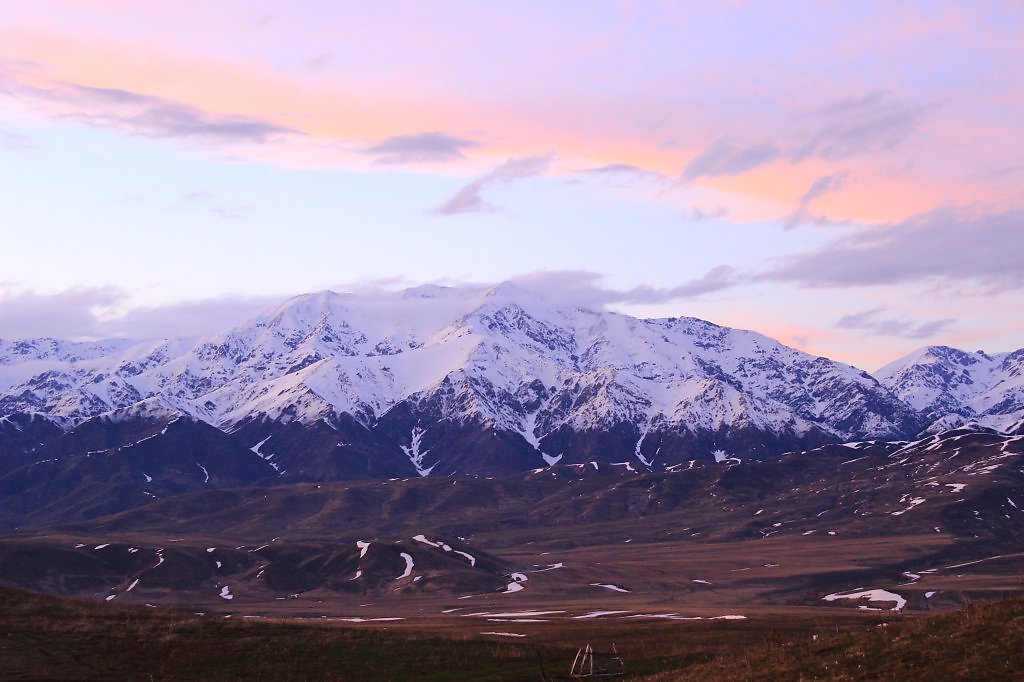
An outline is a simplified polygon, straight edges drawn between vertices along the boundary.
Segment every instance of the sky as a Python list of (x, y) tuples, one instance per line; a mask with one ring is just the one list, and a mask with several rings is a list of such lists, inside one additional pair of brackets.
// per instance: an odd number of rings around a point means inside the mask
[(211, 333), (301, 292), (515, 281), (559, 300), (649, 317), (687, 315), (761, 332), (795, 347), (872, 370), (925, 344), (998, 352), (1024, 347), (1024, 258), (1024, 5), (1014, 2), (516, 2), (280, 1), (0, 0), (0, 337), (133, 338)]

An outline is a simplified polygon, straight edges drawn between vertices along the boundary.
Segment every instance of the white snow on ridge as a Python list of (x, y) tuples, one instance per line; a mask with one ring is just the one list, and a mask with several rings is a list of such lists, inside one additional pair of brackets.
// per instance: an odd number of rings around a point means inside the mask
[(927, 430), (932, 433), (976, 424), (1001, 431), (1009, 430), (1021, 417), (1021, 408), (1024, 404), (1024, 356), (1020, 352), (989, 354), (979, 351), (971, 353), (944, 346), (930, 346), (918, 350), (883, 367), (876, 374), (881, 383), (914, 408), (930, 414), (935, 421)]
[[(713, 429), (738, 422), (781, 432), (802, 433), (856, 417), (858, 435), (885, 435), (895, 429), (861, 395), (890, 400), (873, 379), (852, 367), (819, 359), (753, 332), (730, 329), (692, 318), (642, 320), (615, 313), (562, 307), (511, 284), (489, 287), (420, 287), (400, 292), (348, 295), (324, 292), (297, 297), (234, 328), (207, 338), (84, 346), (37, 340), (24, 354), (9, 342), (0, 342), (0, 401), (26, 395), (26, 382), (45, 371), (72, 388), (39, 395), (22, 408), (72, 422), (153, 398), (174, 410), (227, 429), (252, 416), (296, 418), (303, 424), (344, 411), (367, 423), (405, 399), (416, 401), (436, 396), (443, 382), (458, 399), (442, 402), (443, 417), (461, 422), (473, 418), (522, 435), (550, 462), (560, 456), (540, 452), (540, 437), (565, 425), (581, 431), (621, 423)], [(421, 473), (429, 471), (414, 435), (406, 452)], [(509, 402), (493, 396), (514, 396), (515, 405), (538, 404), (526, 416)], [(560, 413), (556, 406), (567, 401), (575, 405), (571, 413)], [(823, 385), (835, 386), (829, 397), (816, 388)]]

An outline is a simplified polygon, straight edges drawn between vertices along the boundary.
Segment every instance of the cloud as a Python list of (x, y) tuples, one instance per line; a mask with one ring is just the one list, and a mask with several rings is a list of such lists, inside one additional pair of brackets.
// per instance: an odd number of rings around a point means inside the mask
[(31, 149), (35, 146), (33, 142), (29, 137), (16, 133), (0, 130), (0, 150), (9, 151), (22, 151)]
[(847, 158), (858, 154), (890, 150), (914, 133), (924, 120), (929, 107), (899, 101), (886, 91), (875, 91), (858, 98), (845, 98), (824, 106), (808, 117), (812, 132), (802, 144), (791, 150), (790, 155), (796, 162), (809, 157), (834, 160)]
[(335, 61), (335, 56), (331, 53), (321, 53), (317, 55), (303, 60), (303, 64), (309, 71), (320, 71), (332, 65)]
[(816, 249), (780, 259), (778, 265), (757, 276), (759, 280), (793, 282), (812, 287), (864, 286), (902, 283), (929, 279), (968, 280), (981, 283), (996, 289), (1015, 289), (1024, 287), (1024, 264), (1015, 247), (1024, 231), (1024, 210), (984, 213), (966, 209), (946, 208), (913, 217), (903, 222), (862, 229)]
[(145, 137), (182, 139), (195, 142), (236, 143), (265, 143), (283, 135), (296, 134), (297, 131), (250, 116), (216, 114), (182, 102), (115, 88), (100, 88), (66, 82), (51, 83), (49, 87), (40, 87), (10, 80), (3, 92), (44, 110), (53, 117)]
[(951, 325), (957, 320), (950, 318), (935, 320), (923, 323), (917, 323), (906, 319), (892, 318), (881, 318), (884, 308), (880, 307), (842, 316), (836, 323), (838, 327), (846, 329), (859, 329), (886, 336), (897, 336), (910, 339), (926, 339), (934, 336)]
[(223, 204), (215, 194), (204, 191), (196, 191), (185, 194), (182, 198), (186, 203), (197, 205), (205, 208), (211, 213), (225, 220), (238, 220), (244, 218), (248, 213), (250, 208), (246, 206), (228, 206)]
[(428, 132), (423, 134), (400, 135), (387, 138), (364, 151), (368, 154), (377, 155), (377, 163), (388, 164), (421, 163), (435, 163), (452, 161), (464, 158), (463, 150), (480, 146), (479, 142), (451, 136), (440, 132)]
[(728, 209), (722, 206), (717, 206), (710, 209), (703, 209), (699, 207), (693, 207), (688, 219), (695, 222), (700, 222), (706, 220), (711, 220), (724, 217), (728, 215)]
[(114, 305), (125, 299), (125, 292), (115, 287), (77, 287), (53, 294), (41, 294), (31, 290), (11, 290), (5, 285), (5, 291), (0, 290), (0, 317), (3, 321), (2, 331), (4, 338), (26, 338), (47, 337), (70, 338), (97, 338), (101, 336), (98, 310)]
[(98, 339), (111, 338), (154, 339), (214, 333), (241, 322), (269, 306), (280, 302), (281, 297), (228, 295), (208, 299), (135, 307), (122, 310), (130, 301), (130, 293), (117, 287), (77, 287), (54, 293), (40, 293), (33, 290), (7, 288), (0, 291), (0, 319), (4, 319), (3, 338), (27, 338), (50, 337), (70, 339)]
[(612, 163), (597, 167), (582, 169), (575, 172), (581, 174), (585, 174), (601, 176), (633, 176), (644, 179), (659, 179), (665, 177), (660, 173), (655, 171), (651, 171), (635, 165), (620, 163)]
[(590, 271), (576, 270), (539, 271), (511, 278), (510, 282), (522, 288), (539, 294), (550, 300), (566, 304), (587, 307), (600, 307), (611, 304), (646, 304), (661, 303), (696, 297), (735, 286), (743, 282), (743, 278), (738, 271), (730, 266), (718, 265), (702, 276), (671, 287), (657, 287), (642, 285), (626, 289), (615, 289), (604, 285), (604, 276)]
[(439, 215), (453, 215), (471, 212), (494, 212), (496, 208), (481, 196), (484, 190), (496, 184), (506, 184), (544, 173), (550, 165), (551, 156), (531, 156), (508, 159), (505, 163), (463, 187), (450, 199), (434, 209), (432, 213)]
[(848, 177), (848, 172), (841, 172), (821, 177), (814, 181), (806, 193), (800, 198), (798, 208), (783, 220), (784, 229), (791, 229), (808, 220), (820, 223), (827, 222), (827, 219), (822, 216), (811, 216), (809, 210), (811, 202), (825, 194), (840, 190), (845, 184)]
[(840, 160), (859, 155), (887, 151), (895, 148), (919, 128), (934, 105), (923, 105), (904, 102), (885, 91), (873, 91), (864, 96), (838, 100), (796, 119), (794, 132), (779, 139), (740, 143), (725, 137), (718, 139), (685, 166), (682, 176), (683, 181), (691, 181), (701, 177), (736, 175), (756, 169), (780, 159), (795, 163), (808, 159)]
[[(224, 295), (206, 299), (181, 301), (150, 305), (132, 305), (129, 291), (115, 286), (77, 287), (54, 293), (42, 293), (7, 282), (0, 282), (0, 317), (3, 321), (2, 338), (15, 339), (48, 337), (75, 340), (122, 338), (142, 340), (209, 335), (229, 329), (282, 302), (287, 296), (258, 296)], [(742, 283), (742, 279), (732, 267), (718, 266), (701, 276), (672, 287), (635, 286), (624, 290), (605, 286), (603, 274), (580, 270), (539, 271), (511, 278), (511, 283), (557, 304), (599, 309), (611, 304), (650, 304), (697, 297)], [(338, 284), (337, 290), (351, 291), (366, 296), (410, 286), (411, 282), (401, 277)]]
[(735, 175), (749, 171), (776, 160), (782, 156), (782, 151), (774, 144), (767, 142), (748, 144), (739, 144), (727, 138), (720, 138), (694, 159), (686, 166), (683, 175), (683, 180), (692, 180), (702, 177), (714, 177), (724, 175)]
[(123, 315), (103, 322), (102, 329), (116, 332), (117, 336), (142, 339), (213, 334), (242, 323), (272, 306), (279, 304), (283, 297), (275, 296), (225, 295), (207, 299), (175, 302), (157, 305), (132, 308)]

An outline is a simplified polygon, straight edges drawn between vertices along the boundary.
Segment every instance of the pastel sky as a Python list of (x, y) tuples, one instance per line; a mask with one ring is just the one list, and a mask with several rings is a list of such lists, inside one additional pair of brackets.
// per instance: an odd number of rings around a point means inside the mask
[(925, 344), (943, 344), (995, 352), (1024, 347), (1024, 258), (1024, 6), (1014, 2), (514, 2), (451, 2), (0, 0), (0, 337), (51, 336), (73, 338), (199, 334), (230, 325), (293, 294), (322, 289), (394, 288), (425, 283), (486, 283), (511, 279), (562, 299), (647, 316), (692, 315), (730, 326), (755, 329), (794, 346), (872, 369)]

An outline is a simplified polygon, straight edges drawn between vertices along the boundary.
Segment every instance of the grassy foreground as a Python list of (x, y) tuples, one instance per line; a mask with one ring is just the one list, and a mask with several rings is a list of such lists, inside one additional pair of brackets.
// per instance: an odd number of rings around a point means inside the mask
[(798, 643), (768, 645), (690, 666), (683, 670), (642, 678), (650, 682), (704, 680), (889, 680), (897, 681), (980, 680), (1024, 680), (1024, 597), (1015, 597), (998, 602), (969, 606), (947, 614), (892, 623), (864, 631)]
[(381, 630), (276, 621), (239, 620), (198, 616), (187, 613), (62, 599), (0, 588), (0, 679), (150, 680), (155, 679), (192, 680), (486, 680), (537, 679), (536, 647), (481, 640), (454, 641), (447, 639), (392, 634)]
[[(452, 634), (442, 637), (324, 623), (305, 624), (288, 621), (226, 619), (170, 611), (63, 599), (0, 588), (0, 679), (237, 680), (540, 680), (538, 655), (549, 661), (569, 661), (576, 648), (552, 635), (544, 644), (490, 640)], [(865, 680), (951, 680), (1024, 679), (1024, 598), (1015, 598), (933, 617), (901, 621), (856, 632), (813, 638), (809, 632), (795, 629), (782, 638), (770, 636), (781, 623), (764, 623), (723, 639), (711, 650), (698, 654), (685, 632), (649, 631), (639, 626), (631, 635), (661, 646), (643, 653), (641, 647), (629, 646), (637, 656), (629, 659), (635, 679), (661, 682), (671, 680)], [(730, 632), (722, 625), (722, 630), (703, 631), (703, 637)], [(549, 664), (548, 674), (564, 672)]]

